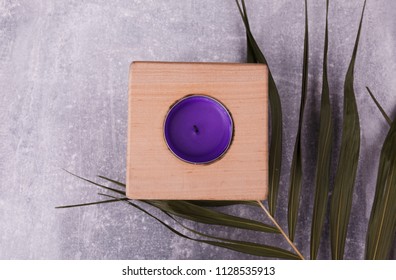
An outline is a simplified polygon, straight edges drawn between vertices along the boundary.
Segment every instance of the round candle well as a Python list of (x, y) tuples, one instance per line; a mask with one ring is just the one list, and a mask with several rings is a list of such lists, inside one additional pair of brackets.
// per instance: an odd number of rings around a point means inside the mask
[(203, 164), (210, 163), (220, 158), (228, 149), (231, 143), (233, 135), (233, 121), (230, 114), (224, 105), (214, 98), (204, 95), (190, 95), (179, 100), (171, 107), (165, 118), (164, 127), (164, 138), (169, 149), (175, 156), (184, 161), (195, 164)]

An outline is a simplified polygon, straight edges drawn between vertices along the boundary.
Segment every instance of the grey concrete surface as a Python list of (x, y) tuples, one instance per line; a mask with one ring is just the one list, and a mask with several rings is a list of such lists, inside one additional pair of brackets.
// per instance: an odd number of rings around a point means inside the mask
[[(244, 28), (233, 0), (140, 1), (122, 0), (107, 1), (81, 0), (1, 0), (0, 6), (0, 259), (249, 259), (254, 257), (182, 239), (143, 214), (123, 204), (110, 204), (80, 208), (56, 210), (55, 206), (96, 200), (98, 189), (65, 173), (62, 168), (90, 178), (100, 174), (124, 181), (126, 168), (127, 90), (129, 63), (135, 60), (223, 62), (244, 62), (246, 47)], [(363, 259), (366, 227), (372, 203), (380, 149), (388, 127), (364, 88), (369, 85), (392, 118), (396, 117), (396, 2), (392, 0), (368, 0), (356, 66), (355, 86), (361, 121), (361, 154), (346, 248), (346, 259)], [(287, 194), (290, 164), (297, 126), (300, 100), (304, 16), (303, 1), (247, 0), (252, 29), (267, 58), (280, 92), (284, 113), (284, 135), (281, 186), (277, 218), (286, 229)], [(305, 256), (309, 256), (309, 238), (312, 210), (314, 169), (315, 165), (321, 84), (325, 10), (325, 1), (308, 0), (310, 53), (309, 90), (303, 130), (304, 180), (296, 243)], [(329, 79), (336, 131), (335, 135), (334, 168), (338, 153), (342, 115), (343, 82), (352, 51), (363, 0), (346, 1), (332, 0), (329, 13)], [(282, 238), (198, 224), (197, 228), (224, 236), (287, 246)], [(247, 207), (235, 207), (227, 211), (265, 221), (261, 211)], [(330, 258), (327, 224), (320, 250), (320, 258)]]

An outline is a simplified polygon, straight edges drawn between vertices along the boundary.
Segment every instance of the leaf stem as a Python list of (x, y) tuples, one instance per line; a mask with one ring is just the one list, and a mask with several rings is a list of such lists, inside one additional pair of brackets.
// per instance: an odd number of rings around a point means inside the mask
[(301, 260), (305, 260), (304, 256), (301, 253), (283, 230), (277, 222), (272, 216), (266, 208), (262, 203), (261, 201), (257, 200), (257, 202), (259, 205), (264, 211), (273, 223), (278, 229), (296, 253), (301, 259)]

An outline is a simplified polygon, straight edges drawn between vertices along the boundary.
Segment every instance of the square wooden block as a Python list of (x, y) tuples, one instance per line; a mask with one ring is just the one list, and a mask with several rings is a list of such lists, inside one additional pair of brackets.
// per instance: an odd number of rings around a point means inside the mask
[[(268, 189), (268, 71), (266, 66), (261, 64), (198, 63), (135, 62), (130, 66), (129, 87), (128, 144), (127, 153), (127, 196), (132, 199), (201, 200), (266, 200)], [(230, 111), (234, 124), (234, 134), (232, 144), (222, 158), (208, 165), (186, 163), (178, 158), (169, 150), (164, 138), (164, 120), (171, 106), (178, 100), (190, 94), (204, 94), (219, 100)]]

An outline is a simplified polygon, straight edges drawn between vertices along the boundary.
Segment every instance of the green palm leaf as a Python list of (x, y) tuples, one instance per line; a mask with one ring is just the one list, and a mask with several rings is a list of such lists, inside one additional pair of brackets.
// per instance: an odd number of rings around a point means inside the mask
[[(284, 258), (293, 259), (301, 259), (300, 257), (290, 252), (283, 249), (271, 246), (265, 245), (249, 242), (233, 240), (228, 239), (214, 236), (205, 234), (197, 231), (186, 226), (176, 219), (171, 215), (166, 212), (162, 212), (169, 217), (178, 224), (184, 228), (194, 233), (204, 237), (213, 238), (218, 240), (223, 241), (241, 244), (242, 245), (252, 246), (257, 248), (261, 246), (260, 250), (265, 250), (267, 254), (271, 254), (272, 257)], [(277, 253), (277, 256), (272, 254)], [(279, 255), (280, 252), (283, 255)]]
[(282, 112), (280, 98), (276, 85), (267, 62), (256, 41), (250, 29), (245, 3), (243, 0), (242, 1), (242, 8), (238, 1), (236, 0), (237, 5), (246, 29), (247, 43), (247, 53), (248, 51), (247, 60), (249, 62), (256, 62), (266, 64), (268, 68), (269, 78), (268, 91), (269, 89), (269, 100), (271, 119), (271, 129), (269, 153), (269, 171), (268, 202), (271, 215), (275, 215), (279, 186), (281, 168), (282, 154)]
[(303, 176), (302, 167), (301, 142), (301, 134), (303, 119), (304, 112), (306, 100), (308, 79), (308, 51), (309, 47), (308, 40), (308, 24), (307, 1), (305, 0), (305, 27), (304, 44), (303, 67), (302, 83), (301, 100), (299, 120), (298, 129), (294, 149), (292, 161), (291, 166), (290, 183), (289, 192), (288, 215), (288, 222), (289, 236), (292, 241), (294, 240), (296, 224), (297, 224), (298, 212), (300, 197), (302, 181), (302, 174)]
[(125, 191), (122, 191), (117, 189), (111, 188), (101, 184), (95, 182), (80, 176), (73, 173), (69, 171), (64, 169), (64, 171), (77, 178), (101, 188), (104, 189), (114, 192), (121, 195), (125, 196)]
[(225, 214), (217, 211), (192, 204), (186, 201), (176, 201), (168, 200), (164, 201), (156, 200), (145, 200), (145, 202), (162, 210), (166, 212), (180, 217), (186, 219), (201, 223), (225, 226), (258, 231), (273, 233), (280, 233), (278, 229), (272, 226), (267, 225), (257, 221), (243, 218), (236, 216)]
[(360, 129), (359, 118), (355, 96), (353, 85), (354, 79), (354, 68), (362, 24), (366, 1), (363, 7), (357, 36), (352, 56), (346, 76), (344, 87), (344, 101), (343, 124), (339, 161), (336, 173), (333, 194), (332, 193), (330, 212), (330, 229), (332, 256), (333, 259), (343, 259), (347, 230), (350, 216), (352, 201), (352, 197), (356, 175), (359, 156), (360, 144)]
[[(249, 63), (258, 63), (253, 47), (248, 36), (253, 37), (250, 30), (250, 26), (247, 14), (247, 12), (244, 0), (242, 0), (243, 13), (241, 13), (241, 15), (245, 23), (246, 28), (246, 32), (247, 52), (247, 57), (246, 61)], [(238, 1), (237, 0), (237, 4), (240, 11), (241, 11), (240, 6)]]
[(122, 188), (126, 188), (126, 184), (109, 178), (104, 176), (98, 175), (97, 177), (101, 178), (102, 179), (106, 180), (112, 183), (122, 187)]
[(331, 161), (332, 139), (333, 130), (332, 115), (329, 94), (329, 87), (327, 75), (327, 64), (328, 42), (328, 13), (329, 1), (327, 0), (326, 3), (326, 17), (325, 36), (324, 47), (322, 92), (320, 114), (320, 127), (319, 132), (318, 155), (316, 170), (316, 186), (314, 202), (311, 232), (310, 255), (311, 259), (316, 259), (320, 243), (321, 235), (325, 217), (328, 200), (328, 196), (330, 180), (330, 165)]
[(370, 89), (367, 86), (366, 88), (369, 94), (370, 95), (374, 102), (377, 106), (383, 116), (389, 125), (392, 125), (392, 121), (386, 113), (375, 97), (372, 93)]
[[(260, 231), (274, 233), (279, 233), (278, 229), (272, 226), (267, 225), (253, 220), (241, 218), (236, 216), (223, 214), (223, 213), (205, 208), (206, 207), (217, 207), (244, 204), (255, 206), (257, 206), (257, 203), (253, 201), (189, 201), (179, 200), (175, 201), (169, 200), (152, 200), (148, 201), (144, 200), (144, 202), (148, 203), (156, 207), (184, 218), (198, 222), (210, 224), (217, 224), (225, 226), (239, 227), (240, 228)], [(102, 176), (97, 176), (103, 179), (120, 186), (125, 187), (125, 184), (115, 180)], [(78, 176), (77, 177), (89, 182), (91, 181)]]
[[(366, 259), (388, 259), (396, 233), (396, 120), (390, 123), (390, 129), (385, 139), (381, 152), (377, 178), (375, 195), (369, 222), (366, 240)], [(383, 115), (386, 121), (390, 122), (390, 119), (375, 98), (368, 87), (367, 89), (374, 101)]]
[[(117, 202), (119, 202), (120, 199), (112, 199), (110, 200), (106, 200), (91, 202), (79, 204), (70, 205), (60, 206), (54, 207), (57, 209), (71, 208), (78, 207), (94, 205), (110, 203)], [(123, 198), (122, 200), (128, 200), (127, 198)]]
[[(239, 252), (257, 256), (274, 258), (289, 259), (300, 259), (298, 256), (286, 250), (279, 248), (271, 246), (256, 243), (241, 241), (218, 237), (202, 233), (185, 226), (174, 218), (168, 213), (165, 210), (164, 213), (174, 221), (180, 225), (184, 228), (195, 234), (208, 238), (224, 241), (225, 242), (221, 242), (209, 240), (205, 240), (193, 238), (186, 235), (173, 228), (146, 210), (131, 201), (127, 201), (120, 199), (118, 200), (132, 206), (136, 208), (153, 218), (159, 222), (174, 233), (181, 237), (194, 241), (211, 245), (225, 248)], [(118, 198), (110, 195), (100, 194), (114, 199)]]
[[(257, 231), (272, 233), (280, 233), (280, 231), (275, 227), (257, 221), (223, 213), (210, 209), (182, 200), (140, 200), (170, 214), (173, 214), (188, 220), (208, 224), (218, 225)], [(69, 174), (103, 189), (122, 195), (122, 200), (128, 200), (124, 191), (122, 191), (102, 185), (67, 171)], [(115, 201), (99, 201), (95, 202), (80, 204), (61, 206), (56, 208), (67, 208), (92, 205), (114, 202)], [(123, 187), (124, 184), (115, 180), (102, 176), (99, 177)]]

